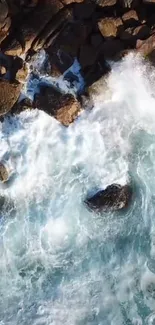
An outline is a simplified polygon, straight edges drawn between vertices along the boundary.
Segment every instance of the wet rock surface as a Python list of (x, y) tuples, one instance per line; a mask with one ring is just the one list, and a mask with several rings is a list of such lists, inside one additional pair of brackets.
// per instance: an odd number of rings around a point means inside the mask
[(98, 212), (106, 211), (105, 212), (122, 210), (123, 209), (127, 208), (129, 204), (131, 199), (132, 191), (130, 185), (120, 186), (122, 185), (117, 184), (113, 184), (108, 186), (105, 190), (98, 191), (96, 194), (91, 197), (86, 199), (85, 202), (89, 209)]
[(78, 115), (81, 109), (80, 103), (78, 101), (73, 95), (61, 93), (60, 91), (53, 87), (52, 87), (44, 85), (40, 87), (40, 91), (38, 95), (37, 93), (34, 98), (34, 106), (39, 109), (44, 111), (48, 114), (54, 117), (65, 126), (69, 126), (69, 124), (73, 122)]

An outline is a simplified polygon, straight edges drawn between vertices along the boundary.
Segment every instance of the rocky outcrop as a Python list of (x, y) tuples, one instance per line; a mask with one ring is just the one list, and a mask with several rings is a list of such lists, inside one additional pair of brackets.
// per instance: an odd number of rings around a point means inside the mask
[(123, 209), (127, 208), (130, 202), (131, 196), (131, 189), (130, 185), (121, 186), (121, 185), (116, 184), (112, 184), (105, 189), (98, 192), (93, 196), (85, 200), (86, 205), (92, 210), (99, 212), (105, 211), (105, 212), (122, 210)]
[(54, 117), (65, 126), (67, 126), (75, 120), (79, 113), (81, 109), (80, 103), (77, 100), (74, 96), (70, 94), (66, 94), (62, 93), (53, 87), (43, 85), (40, 87), (40, 91), (38, 95), (37, 93), (34, 98), (34, 106), (39, 109), (44, 111), (48, 114)]
[(21, 87), (21, 85), (19, 84), (13, 83), (9, 83), (9, 81), (4, 80), (0, 80), (0, 116), (1, 116), (9, 112), (14, 105), (17, 101), (20, 95)]

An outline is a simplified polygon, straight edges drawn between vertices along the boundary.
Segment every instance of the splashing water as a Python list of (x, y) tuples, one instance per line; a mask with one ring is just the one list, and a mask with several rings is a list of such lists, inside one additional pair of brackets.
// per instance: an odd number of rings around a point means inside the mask
[[(39, 111), (23, 112), (19, 116), (6, 118), (0, 126), (0, 158), (4, 160), (12, 170), (12, 179), (8, 185), (0, 185), (0, 195), (5, 195), (9, 203), (1, 212), (0, 235), (0, 325), (124, 325), (155, 324), (155, 100), (154, 96), (155, 84), (155, 73), (139, 59), (130, 55), (122, 62), (114, 65), (107, 81), (107, 91), (100, 86), (93, 110), (84, 111), (76, 122), (68, 128), (63, 127), (54, 119)], [(115, 182), (124, 184), (131, 179), (134, 192), (133, 201), (129, 210), (122, 214), (114, 213), (97, 215), (87, 210), (83, 202), (87, 194)]]

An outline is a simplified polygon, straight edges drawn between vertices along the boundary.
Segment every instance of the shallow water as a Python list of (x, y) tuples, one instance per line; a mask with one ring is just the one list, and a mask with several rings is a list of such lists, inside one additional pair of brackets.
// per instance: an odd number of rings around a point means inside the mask
[[(12, 171), (11, 179), (8, 185), (1, 185), (0, 194), (5, 195), (8, 203), (1, 212), (0, 235), (0, 325), (128, 325), (155, 324), (155, 100), (154, 96), (155, 84), (155, 73), (139, 59), (131, 55), (120, 63), (114, 65), (108, 79), (108, 86), (106, 91), (100, 86), (94, 109), (83, 111), (77, 121), (68, 128), (63, 127), (54, 119), (39, 111), (23, 112), (19, 116), (6, 118), (0, 126), (0, 156)], [(133, 184), (134, 195), (130, 207), (125, 213), (112, 213), (100, 215), (88, 211), (83, 201), (87, 195), (114, 182), (124, 184), (129, 181)]]

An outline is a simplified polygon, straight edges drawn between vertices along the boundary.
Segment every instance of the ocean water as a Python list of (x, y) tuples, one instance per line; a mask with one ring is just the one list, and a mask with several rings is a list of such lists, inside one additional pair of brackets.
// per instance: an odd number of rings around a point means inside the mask
[[(101, 82), (98, 87), (93, 109), (87, 108), (71, 126), (66, 128), (54, 119), (40, 111), (26, 111), (17, 116), (5, 118), (4, 122), (0, 124), (0, 159), (4, 161), (11, 171), (11, 177), (7, 185), (0, 185), (0, 196), (5, 197), (5, 204), (1, 206), (0, 233), (0, 325), (155, 325), (155, 94), (155, 70), (139, 58), (130, 55), (121, 62), (112, 65), (112, 71), (107, 78), (107, 86)], [(86, 195), (115, 182), (122, 184), (131, 182), (133, 189), (133, 196), (129, 209), (122, 213), (104, 213), (99, 215), (89, 211), (83, 203)]]

